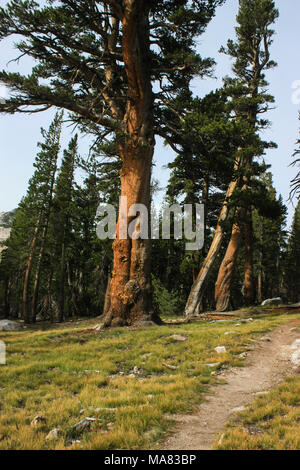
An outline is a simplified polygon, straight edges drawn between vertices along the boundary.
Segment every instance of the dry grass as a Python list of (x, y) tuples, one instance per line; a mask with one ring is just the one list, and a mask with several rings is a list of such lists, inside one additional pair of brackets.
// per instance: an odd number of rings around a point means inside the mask
[(239, 413), (235, 418), (230, 421), (225, 432), (222, 437), (219, 436), (216, 442), (215, 449), (222, 450), (300, 450), (300, 376), (298, 375), (288, 379), (281, 385), (271, 390), (268, 394), (260, 396), (255, 400), (251, 406), (244, 411)]
[[(45, 331), (30, 330), (8, 333), (0, 333), (0, 339), (7, 343), (7, 366), (0, 366), (0, 449), (123, 449), (154, 448), (165, 433), (175, 424), (170, 415), (189, 411), (202, 400), (208, 385), (217, 379), (211, 372), (221, 367), (240, 366), (244, 363), (239, 354), (245, 350), (250, 339), (286, 320), (284, 316), (258, 318), (253, 322), (236, 325), (237, 320), (212, 323), (205, 322), (189, 324), (154, 327), (142, 330), (116, 329), (96, 334), (92, 332), (79, 334), (82, 329), (93, 326), (96, 320), (74, 325), (56, 326)], [(93, 417), (97, 419), (86, 432), (77, 435), (71, 427), (85, 417)], [(62, 432), (60, 439), (49, 441), (45, 439), (48, 432), (57, 426)], [(34, 427), (29, 424), (37, 414), (43, 416), (46, 420)], [(186, 335), (187, 341), (183, 343), (172, 340), (172, 334)], [(217, 354), (213, 349), (219, 345), (226, 346), (227, 353)], [(220, 362), (219, 366), (210, 369), (204, 364)], [(134, 366), (138, 368), (139, 373), (133, 374)], [(223, 334), (230, 330), (236, 333), (227, 335)]]

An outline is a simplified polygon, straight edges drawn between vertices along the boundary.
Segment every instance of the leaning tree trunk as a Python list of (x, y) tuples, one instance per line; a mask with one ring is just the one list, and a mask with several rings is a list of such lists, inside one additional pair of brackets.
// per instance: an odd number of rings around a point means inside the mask
[[(121, 178), (121, 196), (126, 196), (128, 208), (133, 204), (142, 204), (150, 211), (150, 186), (152, 163), (154, 148), (153, 95), (149, 70), (149, 26), (147, 2), (127, 0), (125, 4), (124, 17), (122, 21), (122, 42), (123, 56), (128, 82), (128, 95), (125, 118), (123, 122), (124, 136), (119, 148), (122, 161)], [(115, 239), (113, 245), (114, 259), (110, 291), (109, 309), (103, 317), (103, 326), (129, 325), (135, 323), (145, 324), (154, 319), (152, 303), (151, 265), (151, 244), (149, 239), (138, 239), (134, 240), (128, 237), (124, 240), (120, 233), (120, 214)], [(128, 217), (126, 224), (127, 230), (132, 218)]]
[(251, 208), (248, 208), (246, 216), (245, 229), (245, 265), (244, 288), (244, 298), (245, 304), (249, 306), (253, 304), (255, 296), (254, 282), (253, 267), (253, 233), (252, 216), (252, 212)]
[[(208, 276), (214, 264), (221, 247), (223, 239), (223, 224), (226, 220), (229, 212), (228, 201), (232, 195), (238, 183), (238, 179), (236, 178), (230, 182), (220, 214), (212, 242), (209, 249), (196, 280), (193, 285), (185, 308), (185, 316), (190, 317), (196, 316), (200, 314), (202, 309), (202, 301)], [(234, 170), (236, 172), (240, 166), (241, 160), (241, 155), (236, 158)]]
[[(227, 249), (219, 270), (217, 280), (215, 286), (215, 293), (216, 311), (222, 312), (228, 310), (230, 306), (230, 299), (232, 280), (237, 258), (242, 238), (241, 225), (239, 221), (236, 221), (233, 226), (230, 241), (228, 245)], [(238, 218), (244, 211), (240, 209), (238, 212)]]
[[(237, 219), (233, 226), (230, 240), (223, 260), (219, 269), (217, 280), (215, 287), (215, 294), (216, 310), (221, 312), (229, 309), (230, 304), (231, 286), (237, 258), (240, 247), (242, 235), (242, 225), (245, 231), (245, 266), (244, 289), (244, 297), (246, 302), (252, 303), (254, 294), (253, 277), (253, 239), (252, 235), (253, 231), (252, 222), (252, 215), (251, 206), (249, 203), (247, 207), (248, 208), (240, 207), (236, 210)], [(244, 191), (249, 187), (249, 180), (247, 176), (243, 176), (241, 190)], [(249, 162), (243, 162), (247, 165), (251, 164)]]

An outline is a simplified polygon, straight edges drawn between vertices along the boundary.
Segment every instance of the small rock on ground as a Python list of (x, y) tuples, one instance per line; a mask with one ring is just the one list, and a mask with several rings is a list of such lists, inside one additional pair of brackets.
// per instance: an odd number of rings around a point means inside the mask
[(219, 346), (215, 348), (215, 350), (218, 354), (222, 353), (226, 353), (226, 347), (224, 346)]
[(50, 441), (58, 439), (62, 434), (61, 430), (59, 428), (55, 428), (51, 430), (46, 437), (47, 438), (45, 439)]
[(187, 337), (182, 335), (175, 334), (171, 336), (172, 339), (177, 342), (183, 342), (187, 341)]

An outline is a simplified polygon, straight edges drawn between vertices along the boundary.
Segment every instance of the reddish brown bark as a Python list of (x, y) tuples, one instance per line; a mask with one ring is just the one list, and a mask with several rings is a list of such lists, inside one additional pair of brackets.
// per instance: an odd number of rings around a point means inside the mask
[(246, 305), (252, 305), (254, 301), (255, 295), (253, 269), (253, 234), (252, 217), (252, 213), (251, 208), (249, 208), (246, 215), (245, 228), (245, 266), (244, 289), (244, 300)]
[(241, 242), (242, 236), (240, 223), (236, 222), (233, 226), (230, 241), (227, 248), (224, 258), (219, 269), (217, 281), (215, 285), (215, 293), (216, 311), (220, 311), (220, 312), (228, 310), (230, 306), (230, 297), (232, 280), (235, 266)]
[[(150, 186), (152, 162), (154, 147), (153, 98), (150, 73), (148, 68), (149, 32), (147, 1), (124, 1), (125, 7), (122, 22), (122, 39), (123, 56), (128, 82), (128, 96), (126, 114), (123, 123), (125, 138), (119, 148), (122, 161), (121, 180), (121, 196), (127, 196), (128, 209), (132, 204), (143, 204), (150, 210)], [(116, 238), (113, 244), (114, 260), (110, 291), (109, 311), (104, 315), (104, 326), (113, 326), (148, 322), (154, 319), (152, 304), (152, 291), (150, 271), (150, 240), (141, 240), (121, 239), (119, 231), (120, 222), (118, 220)], [(127, 227), (133, 219), (128, 218)]]
[[(131, 324), (139, 321), (147, 321), (152, 320), (153, 313), (152, 304), (152, 290), (150, 276), (150, 240), (142, 240), (120, 239), (119, 228), (119, 221), (117, 227), (117, 237), (113, 244), (114, 256), (114, 263), (110, 288), (110, 292), (109, 309), (105, 316), (105, 324), (118, 325)], [(135, 203), (142, 203), (149, 208), (149, 197), (152, 153), (147, 155), (139, 155), (129, 158), (128, 150), (124, 161), (121, 176), (121, 196), (127, 196), (128, 207)], [(132, 220), (129, 216), (127, 223), (127, 227)]]
[[(210, 247), (196, 280), (194, 282), (185, 309), (185, 316), (190, 317), (196, 316), (200, 314), (202, 310), (202, 301), (208, 276), (214, 264), (221, 247), (223, 239), (223, 224), (227, 219), (229, 211), (228, 201), (232, 195), (238, 183), (238, 179), (234, 178), (230, 183), (228, 187), (223, 205), (219, 217), (213, 239)], [(238, 154), (235, 162), (234, 171), (238, 170), (241, 163), (241, 156)]]

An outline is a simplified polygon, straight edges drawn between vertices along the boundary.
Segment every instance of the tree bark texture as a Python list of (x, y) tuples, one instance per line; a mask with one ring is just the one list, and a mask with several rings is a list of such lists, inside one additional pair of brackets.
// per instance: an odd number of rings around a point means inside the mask
[[(223, 205), (219, 217), (213, 239), (207, 254), (196, 280), (193, 285), (186, 305), (185, 312), (185, 317), (191, 317), (199, 315), (201, 312), (202, 299), (205, 292), (206, 282), (222, 245), (223, 237), (223, 224), (228, 217), (229, 211), (228, 201), (236, 188), (238, 183), (238, 179), (233, 179), (230, 183), (228, 187)], [(241, 157), (238, 155), (236, 159), (234, 170), (237, 171), (241, 163)]]
[[(150, 211), (150, 187), (152, 163), (154, 148), (153, 95), (148, 61), (149, 39), (148, 7), (146, 1), (135, 1), (129, 0), (125, 2), (125, 9), (122, 24), (122, 41), (123, 53), (128, 83), (128, 96), (125, 116), (123, 123), (125, 137), (119, 148), (122, 161), (121, 178), (121, 196), (127, 196), (128, 209), (133, 204), (144, 204)], [(120, 235), (120, 215), (117, 225), (116, 238), (113, 244), (114, 259), (110, 291), (109, 309), (103, 318), (103, 326), (130, 325), (136, 323), (145, 324), (155, 319), (152, 305), (151, 262), (150, 240), (132, 239), (128, 237), (124, 240)], [(128, 217), (127, 228), (133, 218)]]
[[(219, 270), (217, 280), (215, 286), (215, 293), (216, 311), (222, 312), (228, 310), (230, 306), (230, 297), (232, 280), (237, 258), (239, 250), (241, 243), (242, 236), (241, 225), (239, 222), (235, 222), (233, 226), (230, 240), (224, 257)], [(244, 210), (240, 209), (239, 210), (238, 218)]]

